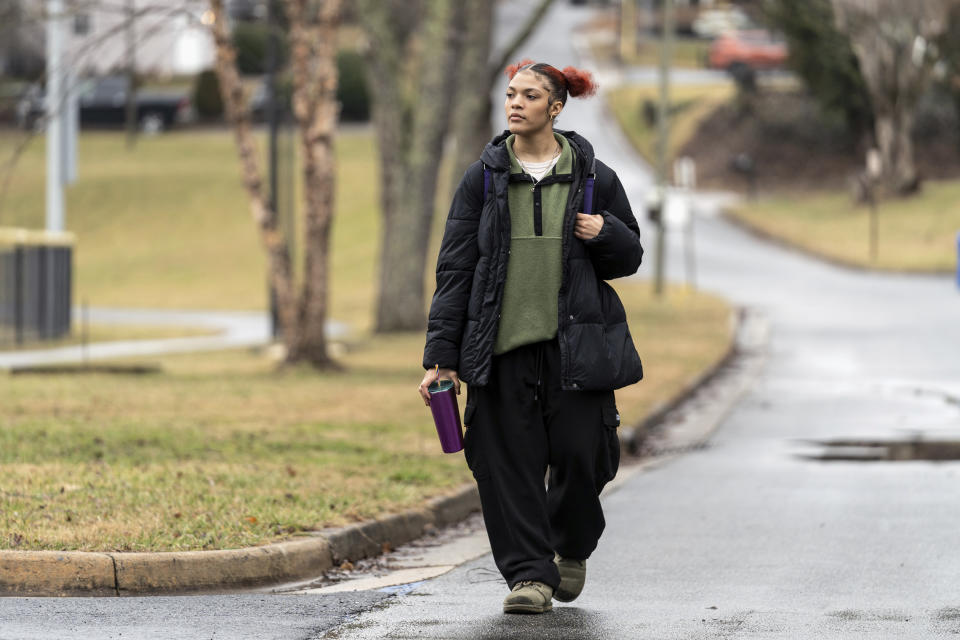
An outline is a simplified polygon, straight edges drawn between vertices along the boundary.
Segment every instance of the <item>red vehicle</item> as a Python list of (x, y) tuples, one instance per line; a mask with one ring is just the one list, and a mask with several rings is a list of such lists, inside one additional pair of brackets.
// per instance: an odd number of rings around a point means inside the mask
[(788, 51), (785, 42), (774, 37), (768, 32), (761, 30), (733, 31), (723, 34), (711, 43), (708, 54), (708, 61), (711, 68), (724, 69), (734, 72), (741, 70), (763, 70), (781, 67), (786, 60)]

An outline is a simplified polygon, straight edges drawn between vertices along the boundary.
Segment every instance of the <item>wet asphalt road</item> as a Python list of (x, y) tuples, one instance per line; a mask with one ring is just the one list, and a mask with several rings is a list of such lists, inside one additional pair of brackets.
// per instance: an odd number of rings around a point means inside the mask
[[(960, 395), (960, 294), (949, 278), (865, 274), (838, 269), (759, 242), (703, 209), (696, 223), (699, 286), (767, 314), (772, 329), (767, 363), (754, 386), (703, 451), (689, 453), (652, 472), (638, 475), (605, 500), (608, 529), (589, 566), (587, 587), (580, 599), (545, 616), (505, 617), (499, 611), (505, 589), (488, 556), (392, 597), (380, 592), (333, 596), (254, 596), (81, 600), (8, 599), (0, 601), (0, 638), (316, 638), (377, 638), (940, 638), (960, 634), (960, 463), (899, 462), (895, 463), (820, 462), (797, 456), (811, 450), (803, 439), (842, 437), (960, 436), (960, 406), (949, 399)], [(575, 128), (594, 142), (599, 156), (618, 171), (638, 209), (649, 184), (649, 174), (615, 132), (599, 101), (573, 101), (561, 118), (560, 127)], [(560, 65), (577, 63), (567, 35), (588, 12), (561, 2), (550, 13), (524, 54)], [(669, 274), (681, 278), (680, 233), (671, 233)], [(640, 275), (650, 277), (651, 253)], [(509, 7), (500, 20), (512, 21)]]
[[(342, 629), (343, 638), (939, 638), (960, 633), (960, 463), (898, 462), (894, 463), (822, 462), (800, 457), (815, 452), (804, 440), (846, 437), (899, 438), (912, 435), (960, 437), (960, 293), (950, 278), (866, 274), (839, 269), (760, 242), (718, 218), (706, 205), (696, 221), (698, 285), (765, 314), (771, 323), (771, 338), (766, 366), (754, 386), (703, 451), (688, 454), (651, 473), (638, 475), (606, 500), (607, 531), (588, 567), (588, 586), (576, 603), (556, 606), (550, 615), (516, 619), (498, 613), (505, 591), (488, 556), (426, 584)], [(649, 174), (619, 138), (598, 101), (570, 101), (559, 126), (577, 129), (593, 142), (599, 156), (619, 172), (637, 210), (649, 186)], [(577, 63), (563, 34), (571, 31), (581, 17), (562, 4), (553, 10), (530, 47), (533, 57), (562, 64)], [(682, 233), (670, 231), (668, 274), (682, 280)], [(640, 275), (651, 276), (652, 250)], [(645, 230), (646, 246), (652, 248), (652, 232)]]

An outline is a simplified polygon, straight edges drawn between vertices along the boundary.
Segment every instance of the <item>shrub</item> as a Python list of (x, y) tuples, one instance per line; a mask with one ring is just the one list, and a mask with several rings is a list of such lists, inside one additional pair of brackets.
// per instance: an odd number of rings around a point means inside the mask
[(341, 120), (348, 121), (368, 121), (370, 117), (370, 97), (367, 82), (366, 60), (356, 51), (344, 50), (339, 52), (337, 57), (338, 77), (338, 87), (337, 96), (341, 106)]
[(207, 69), (201, 72), (196, 76), (193, 94), (193, 103), (199, 117), (204, 118), (217, 118), (222, 117), (224, 109), (220, 91), (218, 78), (214, 70)]
[[(268, 43), (270, 28), (265, 22), (238, 22), (233, 29), (233, 41), (237, 54), (237, 66), (240, 73), (246, 75), (253, 75), (265, 73), (267, 59)], [(286, 36), (283, 32), (282, 26), (278, 26), (278, 53), (277, 68), (282, 69), (286, 63), (288, 51)]]
[(836, 28), (832, 6), (828, 0), (768, 0), (762, 5), (767, 22), (786, 37), (789, 48), (788, 64), (802, 79), (808, 89), (825, 111), (842, 114), (849, 130), (857, 135), (873, 130), (873, 111), (865, 83), (848, 37)]

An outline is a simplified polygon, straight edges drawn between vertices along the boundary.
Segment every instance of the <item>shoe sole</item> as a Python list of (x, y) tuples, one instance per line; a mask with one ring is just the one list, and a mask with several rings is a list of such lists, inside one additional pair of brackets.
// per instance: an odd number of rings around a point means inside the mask
[(503, 609), (504, 613), (512, 614), (516, 613), (521, 614), (538, 614), (548, 612), (552, 610), (552, 604), (548, 603), (547, 605), (540, 606), (529, 604), (518, 604), (504, 605)]
[(558, 590), (554, 595), (554, 599), (565, 603), (573, 601), (579, 596), (581, 592), (579, 591), (576, 593), (561, 591)]
[[(553, 598), (561, 602), (570, 602), (576, 599), (581, 593), (583, 589), (585, 581), (585, 572), (578, 577), (564, 577), (561, 573), (561, 582), (554, 594)], [(579, 588), (575, 591), (569, 590), (564, 588), (564, 582), (568, 581), (578, 583)]]

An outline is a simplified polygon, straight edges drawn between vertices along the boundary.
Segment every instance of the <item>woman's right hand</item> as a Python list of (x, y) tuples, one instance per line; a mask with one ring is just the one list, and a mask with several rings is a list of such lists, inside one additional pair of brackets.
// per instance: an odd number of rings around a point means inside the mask
[(418, 388), (418, 390), (426, 406), (430, 406), (430, 394), (428, 390), (429, 385), (439, 379), (448, 379), (453, 381), (456, 394), (460, 396), (460, 382), (457, 372), (451, 369), (439, 369), (433, 368), (426, 371), (423, 379)]

